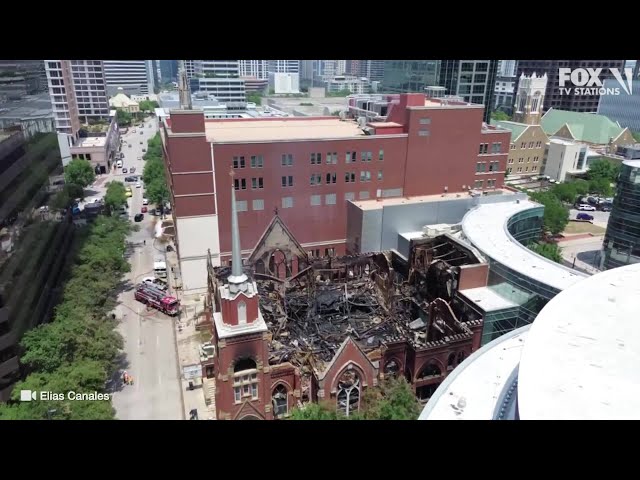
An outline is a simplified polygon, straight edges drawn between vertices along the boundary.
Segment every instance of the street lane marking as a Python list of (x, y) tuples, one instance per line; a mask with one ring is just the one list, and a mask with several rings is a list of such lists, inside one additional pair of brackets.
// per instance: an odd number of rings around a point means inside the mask
[(156, 339), (156, 346), (159, 347), (160, 343), (160, 339), (159, 334)]

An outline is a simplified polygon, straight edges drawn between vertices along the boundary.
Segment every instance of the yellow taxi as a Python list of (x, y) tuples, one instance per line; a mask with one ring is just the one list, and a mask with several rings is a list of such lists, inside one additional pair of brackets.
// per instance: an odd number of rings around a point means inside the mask
[(126, 193), (125, 193), (127, 197), (132, 197), (132, 191), (130, 187), (127, 187), (126, 189)]

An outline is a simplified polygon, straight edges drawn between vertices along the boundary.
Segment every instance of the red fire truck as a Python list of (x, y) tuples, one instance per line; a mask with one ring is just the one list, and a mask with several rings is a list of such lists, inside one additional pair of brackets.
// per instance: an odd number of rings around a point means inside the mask
[(148, 284), (139, 284), (136, 288), (135, 295), (135, 299), (141, 302), (157, 309), (168, 315), (174, 316), (178, 314), (179, 310), (179, 301), (174, 297), (168, 295), (161, 290)]

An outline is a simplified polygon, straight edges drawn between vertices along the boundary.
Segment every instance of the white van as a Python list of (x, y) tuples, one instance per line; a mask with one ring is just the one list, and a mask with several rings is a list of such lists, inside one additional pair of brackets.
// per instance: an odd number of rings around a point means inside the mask
[(122, 160), (118, 160), (116, 163), (116, 167), (118, 168), (122, 168), (123, 166), (123, 162)]

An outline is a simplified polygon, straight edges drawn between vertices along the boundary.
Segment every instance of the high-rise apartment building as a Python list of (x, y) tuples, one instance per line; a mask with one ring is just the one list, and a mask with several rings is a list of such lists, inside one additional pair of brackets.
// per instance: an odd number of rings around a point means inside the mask
[(109, 109), (106, 92), (103, 64), (101, 60), (45, 60), (45, 67), (57, 132), (75, 136), (80, 127), (81, 123), (86, 123), (92, 120), (102, 120), (109, 117)]
[(229, 110), (243, 109), (246, 105), (246, 94), (245, 81), (240, 75), (239, 64), (239, 60), (201, 60), (185, 61), (185, 67), (188, 77), (191, 70), (191, 75), (190, 84), (192, 92), (205, 92), (214, 97), (220, 102), (226, 105)]
[[(518, 62), (517, 73), (518, 77), (523, 74), (530, 76), (535, 73), (539, 76), (546, 73), (548, 78), (544, 107), (545, 112), (551, 108), (579, 112), (597, 112), (600, 95), (599, 92), (591, 92), (587, 95), (573, 93), (569, 94), (560, 90), (559, 77), (559, 68), (568, 68), (572, 69), (585, 68), (602, 68), (599, 77), (602, 81), (613, 77), (609, 68), (624, 68), (625, 60), (521, 60)], [(562, 88), (570, 87), (570, 84)]]
[(300, 60), (268, 60), (268, 64), (267, 69), (269, 73), (300, 73)]
[(384, 76), (384, 68), (385, 60), (346, 60), (345, 67), (345, 73), (351, 75), (359, 77), (365, 77), (372, 81), (382, 81)]
[(493, 99), (497, 68), (497, 60), (442, 60), (440, 68), (438, 85), (445, 87), (447, 90), (447, 94), (461, 97), (468, 102), (485, 105), (485, 113), (484, 118), (486, 122), (490, 121), (491, 112), (493, 109)]
[(238, 60), (239, 77), (243, 77), (259, 79), (268, 79), (269, 77), (268, 72), (268, 60)]
[(117, 94), (118, 88), (122, 88), (124, 93), (128, 95), (134, 94), (136, 95), (153, 93), (153, 74), (149, 64), (152, 61), (142, 60), (104, 60), (104, 74), (107, 87), (107, 92), (109, 96), (113, 96)]

